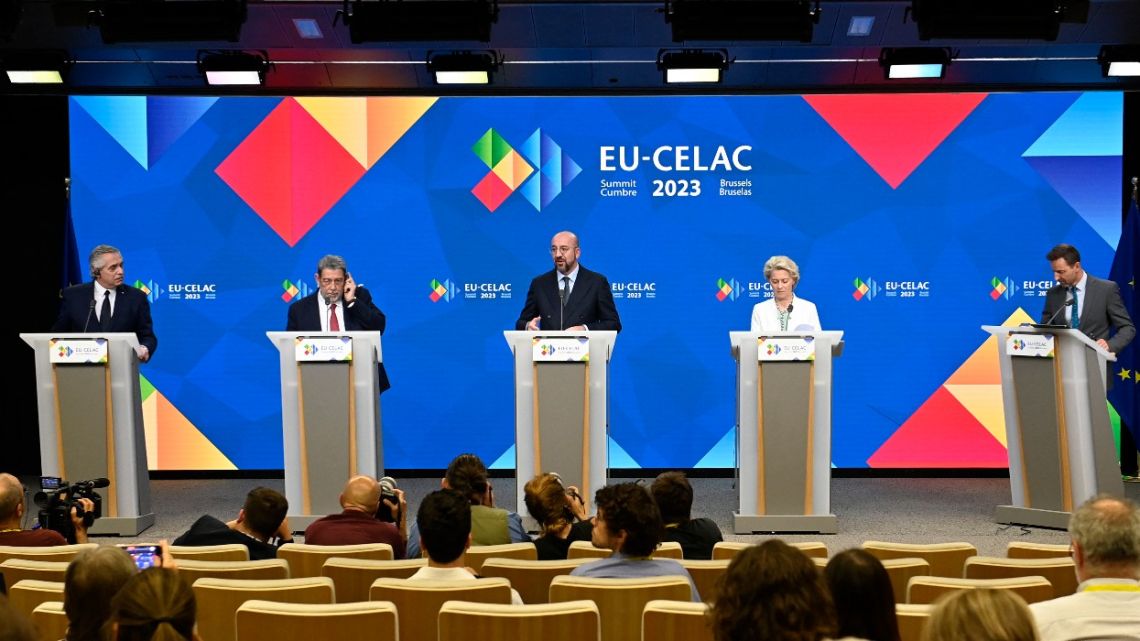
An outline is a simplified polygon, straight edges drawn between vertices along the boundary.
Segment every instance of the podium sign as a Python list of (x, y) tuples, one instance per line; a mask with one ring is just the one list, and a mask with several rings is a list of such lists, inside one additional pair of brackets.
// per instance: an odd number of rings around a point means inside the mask
[(295, 338), (295, 358), (297, 362), (344, 362), (352, 360), (352, 339), (346, 336), (329, 338), (323, 337), (299, 337)]
[(105, 339), (94, 338), (92, 339), (53, 339), (49, 341), (49, 357), (52, 364), (106, 364), (109, 356), (108, 344)]
[(815, 360), (815, 341), (813, 337), (793, 336), (762, 336), (758, 338), (757, 353), (759, 362), (772, 361), (808, 361)]
[(1055, 353), (1055, 342), (1053, 334), (1032, 334), (1011, 332), (1006, 339), (1006, 352), (1012, 357), (1053, 358)]

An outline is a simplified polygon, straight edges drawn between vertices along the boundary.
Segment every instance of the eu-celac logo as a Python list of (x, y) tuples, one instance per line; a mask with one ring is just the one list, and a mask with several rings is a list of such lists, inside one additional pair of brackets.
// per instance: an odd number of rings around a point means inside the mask
[(852, 295), (855, 300), (858, 301), (865, 299), (873, 299), (880, 291), (878, 285), (874, 280), (869, 278), (865, 279), (857, 278), (854, 279), (854, 285), (855, 289)]
[(1026, 345), (1025, 341), (1021, 339), (1014, 339), (1012, 342), (1012, 346), (1015, 351), (1019, 351), (1025, 349)]
[(516, 150), (494, 129), (490, 129), (472, 146), (472, 151), (491, 170), (472, 188), (472, 194), (492, 213), (515, 191), (520, 191), (538, 212), (546, 208), (582, 170), (559, 145), (539, 128)]
[(1017, 287), (1015, 283), (1008, 277), (1004, 279), (995, 276), (991, 280), (992, 289), (989, 296), (995, 301), (1001, 298), (1009, 299), (1016, 293)]
[(64, 345), (58, 345), (58, 354), (60, 358), (66, 357), (70, 357), (73, 353), (73, 349)]
[(454, 283), (448, 279), (440, 280), (433, 278), (430, 283), (430, 290), (429, 298), (434, 303), (443, 300), (448, 303), (454, 298), (455, 294), (454, 292), (455, 288)]
[(144, 293), (150, 303), (155, 303), (159, 297), (160, 289), (158, 285), (153, 281), (144, 282), (140, 280), (136, 280), (133, 284), (134, 287)]
[(740, 295), (740, 285), (738, 281), (733, 278), (726, 279), (718, 278), (716, 296), (717, 300), (722, 302), (726, 300), (735, 301)]
[(781, 351), (779, 345), (769, 343), (767, 346), (767, 355), (772, 356), (778, 355)]
[(310, 290), (307, 284), (300, 280), (296, 284), (287, 279), (281, 283), (284, 291), (281, 297), (284, 302), (290, 302), (298, 296), (303, 297), (308, 295)]

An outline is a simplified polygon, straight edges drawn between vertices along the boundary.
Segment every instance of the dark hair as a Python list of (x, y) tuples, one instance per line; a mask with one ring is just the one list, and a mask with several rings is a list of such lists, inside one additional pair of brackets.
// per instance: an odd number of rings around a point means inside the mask
[(560, 531), (564, 527), (572, 522), (573, 512), (569, 512), (566, 491), (557, 475), (550, 473), (545, 473), (536, 476), (524, 485), (524, 502), (530, 515), (540, 523), (544, 534)]
[(174, 570), (153, 566), (133, 576), (115, 596), (112, 601), (113, 614), (112, 619), (118, 626), (117, 641), (184, 641), (192, 638), (196, 619), (196, 602), (192, 589), (185, 579)]
[(1051, 262), (1063, 258), (1069, 266), (1072, 266), (1081, 260), (1080, 253), (1074, 246), (1067, 244), (1058, 244), (1047, 253), (1046, 258)]
[(691, 519), (691, 508), (693, 500), (693, 490), (684, 473), (674, 471), (659, 474), (651, 486), (651, 491), (661, 513), (663, 522), (667, 525), (683, 523)]
[(68, 564), (65, 575), (63, 604), (68, 621), (66, 641), (101, 641), (106, 638), (105, 627), (111, 616), (111, 600), (137, 571), (135, 563), (125, 551), (116, 547), (105, 546), (82, 552)]
[(603, 487), (597, 491), (595, 499), (597, 510), (601, 514), (607, 528), (612, 535), (625, 530), (626, 536), (620, 552), (632, 556), (650, 556), (662, 539), (664, 527), (658, 507), (646, 488), (636, 483), (624, 483)]
[(450, 462), (445, 474), (445, 479), (450, 489), (454, 490), (467, 497), (470, 503), (474, 505), (481, 505), (488, 489), (488, 474), (486, 466), (476, 454), (460, 454)]
[(430, 559), (438, 563), (449, 563), (459, 558), (465, 551), (467, 541), (471, 531), (471, 503), (461, 494), (449, 489), (443, 489), (432, 492), (421, 502), (417, 514), (417, 523), (421, 539), (421, 547), (425, 549)]
[(865, 550), (857, 548), (843, 551), (831, 558), (827, 564), (824, 573), (836, 610), (838, 626), (837, 637), (855, 637), (877, 641), (900, 641), (900, 635), (896, 615), (894, 594), (889, 575), (880, 560)]
[(264, 487), (257, 487), (250, 491), (243, 506), (245, 521), (250, 530), (268, 539), (274, 535), (287, 515), (288, 509), (288, 501), (283, 495), (272, 489)]
[(735, 556), (721, 580), (719, 595), (708, 612), (715, 641), (816, 641), (833, 636), (836, 628), (834, 608), (821, 573), (803, 552), (779, 540), (773, 539), (745, 549)]

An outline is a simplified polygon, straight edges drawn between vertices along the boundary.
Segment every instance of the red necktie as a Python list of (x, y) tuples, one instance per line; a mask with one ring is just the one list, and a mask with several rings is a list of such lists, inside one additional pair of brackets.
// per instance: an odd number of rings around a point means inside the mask
[(330, 304), (329, 332), (340, 332), (339, 322), (336, 315), (336, 303)]

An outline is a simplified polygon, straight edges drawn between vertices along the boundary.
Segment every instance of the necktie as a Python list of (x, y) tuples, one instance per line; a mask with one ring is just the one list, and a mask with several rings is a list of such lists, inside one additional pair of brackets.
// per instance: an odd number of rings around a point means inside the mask
[(112, 314), (111, 309), (110, 292), (108, 289), (105, 293), (100, 312), (100, 327), (103, 332), (109, 332), (111, 327), (111, 320)]
[(570, 280), (568, 276), (563, 276), (564, 302), (569, 298), (571, 290)]
[(1072, 291), (1073, 304), (1071, 316), (1071, 328), (1079, 328), (1079, 309), (1078, 288), (1073, 286)]
[(330, 304), (329, 332), (339, 332), (340, 330), (339, 322), (336, 315), (336, 303)]

